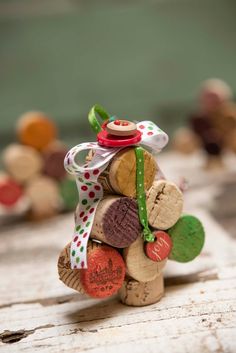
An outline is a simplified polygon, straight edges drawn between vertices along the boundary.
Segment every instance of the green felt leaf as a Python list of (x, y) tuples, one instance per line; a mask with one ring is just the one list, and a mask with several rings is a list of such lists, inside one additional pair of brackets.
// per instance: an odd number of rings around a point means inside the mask
[(205, 234), (203, 226), (199, 219), (194, 216), (190, 215), (182, 215), (176, 224), (167, 231), (171, 238), (173, 243), (173, 246), (169, 256), (169, 258), (178, 262), (188, 262), (192, 260), (199, 255), (202, 249), (204, 244)]

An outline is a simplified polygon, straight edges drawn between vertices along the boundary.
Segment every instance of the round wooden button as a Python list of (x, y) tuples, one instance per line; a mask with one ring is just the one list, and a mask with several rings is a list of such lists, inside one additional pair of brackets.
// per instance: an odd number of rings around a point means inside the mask
[(199, 219), (191, 215), (183, 215), (173, 227), (168, 230), (168, 234), (170, 235), (173, 245), (169, 257), (171, 259), (180, 262), (187, 262), (192, 260), (199, 255), (203, 247), (205, 235), (204, 230), (202, 224)]
[(120, 255), (118, 251), (113, 248), (106, 245), (100, 245), (93, 250), (88, 252), (88, 268), (80, 270), (80, 280), (86, 293), (92, 297), (97, 298), (104, 298), (112, 295), (116, 293), (121, 287), (123, 283), (125, 275), (125, 265), (121, 255)]
[(23, 195), (23, 191), (20, 185), (10, 178), (6, 177), (4, 178), (0, 178), (0, 204), (4, 205), (2, 206), (10, 207), (14, 206), (17, 202), (22, 196)]
[(135, 123), (125, 120), (117, 120), (110, 122), (106, 125), (106, 129), (108, 133), (109, 134), (117, 136), (128, 136), (135, 135), (136, 131), (137, 131), (137, 127)]
[(150, 242), (146, 243), (145, 248), (146, 255), (152, 260), (158, 262), (163, 260), (167, 258), (171, 250), (172, 246), (172, 241), (170, 237), (166, 232), (162, 231), (155, 231), (153, 233), (156, 239), (154, 242)]
[(41, 150), (48, 146), (56, 137), (57, 133), (57, 130), (55, 125), (44, 113), (40, 112), (29, 112), (20, 117), (17, 127), (17, 134), (20, 142), (26, 145), (31, 146), (39, 150)]

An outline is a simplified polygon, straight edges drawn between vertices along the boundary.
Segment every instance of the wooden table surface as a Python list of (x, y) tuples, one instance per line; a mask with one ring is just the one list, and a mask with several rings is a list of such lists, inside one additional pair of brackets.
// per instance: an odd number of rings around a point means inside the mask
[(194, 214), (200, 218), (204, 224), (206, 232), (206, 242), (201, 256), (189, 264), (179, 264), (169, 260), (165, 273), (165, 297), (158, 303), (150, 306), (137, 308), (125, 306), (118, 302), (116, 297), (101, 301), (85, 297), (64, 286), (58, 279), (57, 270), (57, 260), (59, 252), (70, 239), (73, 228), (73, 214), (64, 215), (38, 224), (25, 223), (8, 225), (1, 229), (0, 246), (0, 276), (1, 280), (0, 301), (0, 352), (43, 352), (47, 353), (74, 352), (91, 352), (95, 353), (132, 351), (132, 353), (154, 352), (192, 352), (236, 352), (236, 279), (236, 244), (235, 240), (236, 188), (235, 171), (232, 166), (236, 164), (234, 159), (230, 159), (230, 169), (215, 174), (206, 172), (201, 169), (203, 162), (201, 156), (197, 155), (191, 158), (170, 154), (162, 154), (159, 159), (163, 171), (173, 180), (184, 174), (190, 180), (190, 186), (185, 195), (185, 211)]

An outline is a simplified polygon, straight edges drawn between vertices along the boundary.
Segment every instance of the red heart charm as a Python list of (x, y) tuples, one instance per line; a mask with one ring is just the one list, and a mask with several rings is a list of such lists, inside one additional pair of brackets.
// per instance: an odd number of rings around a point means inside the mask
[(145, 252), (147, 256), (148, 257), (152, 260), (158, 262), (159, 262), (167, 258), (172, 248), (172, 241), (170, 237), (166, 232), (162, 231), (156, 231), (153, 233), (156, 239), (154, 242), (150, 242), (146, 243), (145, 248)]

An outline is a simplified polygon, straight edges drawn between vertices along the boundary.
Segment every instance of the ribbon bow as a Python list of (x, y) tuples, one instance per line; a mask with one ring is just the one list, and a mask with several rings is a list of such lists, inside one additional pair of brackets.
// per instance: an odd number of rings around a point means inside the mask
[[(87, 244), (92, 227), (97, 206), (103, 195), (103, 190), (102, 186), (98, 181), (98, 177), (106, 168), (110, 161), (121, 149), (127, 147), (117, 147), (113, 148), (100, 146), (97, 142), (90, 142), (88, 143), (83, 143), (73, 147), (67, 154), (64, 161), (64, 166), (67, 171), (75, 176), (77, 186), (79, 195), (79, 204), (76, 211), (75, 227), (71, 244), (71, 268), (76, 269), (87, 268)], [(164, 132), (156, 125), (150, 121), (143, 121), (137, 124), (137, 129), (141, 132), (142, 136), (140, 144), (149, 148), (158, 153), (168, 142), (168, 135)], [(100, 106), (96, 105), (91, 110), (89, 114), (89, 121), (94, 131), (99, 132), (101, 128), (95, 115), (96, 111), (104, 121), (110, 117)], [(94, 155), (91, 161), (85, 164), (79, 162), (79, 153), (93, 149)], [(145, 232), (147, 233), (145, 226)]]

